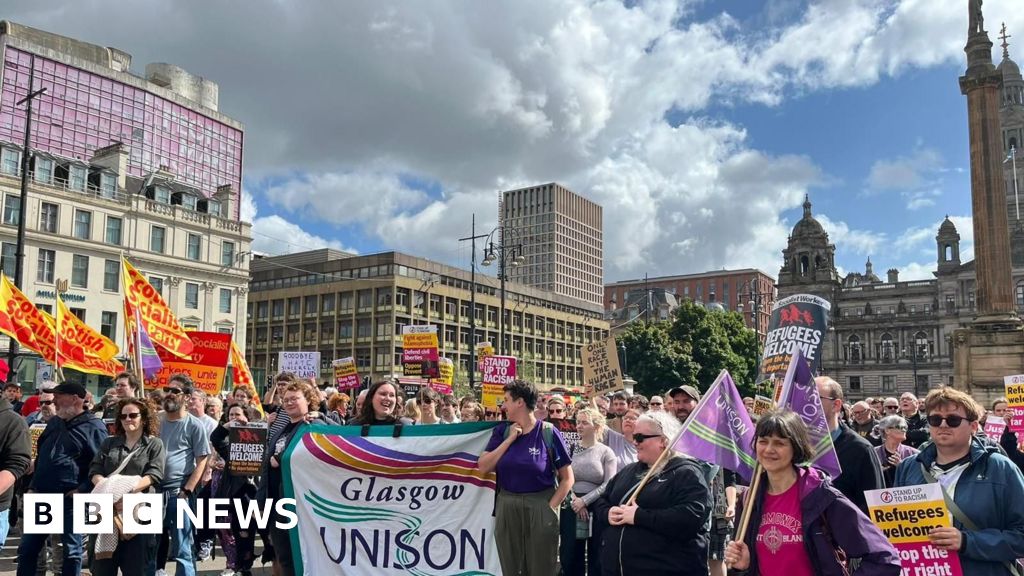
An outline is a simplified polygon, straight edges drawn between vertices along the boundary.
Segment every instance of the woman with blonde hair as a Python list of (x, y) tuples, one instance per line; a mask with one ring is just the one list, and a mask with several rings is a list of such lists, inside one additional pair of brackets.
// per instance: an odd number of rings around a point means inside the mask
[(618, 461), (612, 449), (601, 442), (607, 430), (605, 417), (595, 408), (585, 407), (576, 414), (576, 427), (581, 439), (581, 444), (573, 456), (572, 466), (575, 482), (573, 486), (572, 509), (576, 516), (575, 538), (572, 553), (563, 558), (563, 573), (567, 576), (601, 576), (600, 555), (602, 523), (594, 519), (588, 508), (604, 493), (607, 486), (618, 470)]
[(419, 424), (421, 419), (421, 412), (416, 398), (405, 400), (403, 417), (409, 420), (414, 424)]

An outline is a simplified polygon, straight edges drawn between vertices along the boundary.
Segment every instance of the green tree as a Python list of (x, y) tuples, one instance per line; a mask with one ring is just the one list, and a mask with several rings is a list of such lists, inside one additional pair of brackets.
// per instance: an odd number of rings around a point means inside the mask
[(734, 381), (744, 394), (751, 392), (756, 376), (756, 342), (754, 332), (744, 326), (742, 316), (738, 313), (710, 310), (689, 300), (685, 300), (674, 312), (669, 331), (672, 338), (690, 352), (692, 360), (698, 367), (696, 377), (699, 389), (704, 390), (713, 383), (722, 369), (728, 370)]
[(664, 322), (647, 323), (642, 322), (634, 322), (628, 326), (626, 330), (616, 338), (617, 343), (625, 346), (625, 368), (630, 376), (636, 381), (635, 392), (649, 396), (657, 394), (664, 394), (667, 389), (683, 384), (697, 385), (698, 366), (693, 360), (688, 346), (674, 339), (669, 332), (670, 323)]

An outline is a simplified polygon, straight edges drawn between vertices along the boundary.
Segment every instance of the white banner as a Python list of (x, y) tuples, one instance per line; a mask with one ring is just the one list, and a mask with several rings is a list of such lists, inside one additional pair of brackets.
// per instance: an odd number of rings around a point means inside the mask
[(320, 373), (320, 352), (290, 351), (279, 352), (278, 365), (278, 370), (282, 372), (291, 372), (300, 378), (308, 378), (319, 379)]
[(302, 573), (361, 575), (414, 574), (418, 576), (464, 575), (499, 576), (501, 572), (494, 537), (495, 474), (481, 475), (477, 468), (478, 455), (483, 451), (496, 423), (483, 422), (452, 425), (405, 426), (400, 438), (392, 438), (392, 426), (373, 427), (370, 437), (361, 437), (356, 427), (312, 427), (292, 443), (284, 462), (285, 493), (296, 500), (298, 527), (292, 531), (292, 544)]

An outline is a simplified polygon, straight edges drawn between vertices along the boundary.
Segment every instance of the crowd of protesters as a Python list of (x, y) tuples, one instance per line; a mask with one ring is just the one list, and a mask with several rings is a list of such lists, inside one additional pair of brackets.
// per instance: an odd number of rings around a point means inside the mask
[[(1011, 575), (1017, 558), (1024, 557), (1024, 457), (1015, 434), (1007, 429), (998, 442), (987, 439), (980, 429), (987, 415), (1005, 416), (1006, 400), (999, 399), (988, 412), (964, 392), (941, 387), (920, 401), (912, 394), (851, 401), (836, 381), (820, 376), (816, 383), (842, 473), (835, 479), (806, 464), (814, 452), (804, 421), (788, 410), (769, 410), (757, 416), (753, 452), (764, 473), (758, 490), (750, 491), (735, 472), (674, 452), (670, 443), (702, 399), (698, 388), (682, 384), (650, 397), (622, 392), (587, 400), (556, 394), (543, 395), (533, 384), (518, 380), (507, 385), (498, 410), (486, 410), (475, 397), (454, 398), (425, 387), (408, 400), (397, 383), (385, 378), (352, 395), (282, 372), (270, 383), (260, 404), (253, 389), (241, 386), (219, 396), (203, 394), (185, 375), (174, 375), (163, 388), (142, 393), (134, 374), (122, 373), (98, 402), (80, 384), (44, 382), (36, 394), (23, 399), (20, 388), (8, 386), (0, 402), (0, 545), (18, 518), (18, 495), (30, 491), (70, 496), (84, 492), (112, 494), (116, 500), (131, 492), (161, 493), (168, 511), (162, 535), (85, 537), (68, 531), (58, 536), (24, 534), (17, 550), (17, 574), (80, 574), (85, 565), (95, 574), (164, 575), (167, 562), (174, 562), (176, 574), (190, 575), (219, 548), (227, 561), (223, 575), (249, 575), (258, 563), (272, 562), (275, 575), (302, 573), (294, 563), (289, 533), (272, 527), (264, 533), (243, 529), (234, 516), (227, 529), (201, 530), (175, 522), (178, 500), (195, 507), (196, 498), (275, 499), (283, 496), (281, 456), (291, 439), (306, 427), (327, 424), (409, 426), (500, 420), (478, 461), (481, 470), (496, 472), (495, 538), (503, 573), (526, 576), (685, 575), (900, 575), (898, 553), (866, 515), (865, 490), (939, 482), (952, 500), (953, 527), (932, 530), (933, 545), (959, 554), (965, 575)], [(258, 477), (228, 474), (230, 428), (263, 420), (269, 437)], [(573, 418), (578, 439), (570, 445), (554, 421)], [(738, 512), (747, 504), (753, 512), (748, 531), (737, 535)], [(31, 458), (28, 430), (30, 425), (45, 426), (37, 442), (37, 458)], [(754, 399), (743, 399), (749, 411)]]

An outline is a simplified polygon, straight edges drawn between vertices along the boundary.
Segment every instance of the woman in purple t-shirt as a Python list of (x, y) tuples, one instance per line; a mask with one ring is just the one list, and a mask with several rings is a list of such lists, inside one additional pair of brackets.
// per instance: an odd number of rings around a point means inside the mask
[[(495, 513), (495, 538), (503, 573), (525, 576), (550, 576), (557, 573), (559, 534), (559, 508), (571, 489), (574, 481), (568, 452), (561, 434), (552, 426), (536, 419), (533, 413), (537, 400), (537, 391), (533, 384), (518, 380), (504, 386), (503, 408), (509, 421), (494, 428), (490, 441), (478, 460), (478, 468), (485, 473), (497, 471), (498, 490)], [(544, 432), (545, 426), (550, 428), (550, 434)]]

